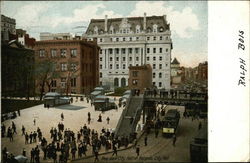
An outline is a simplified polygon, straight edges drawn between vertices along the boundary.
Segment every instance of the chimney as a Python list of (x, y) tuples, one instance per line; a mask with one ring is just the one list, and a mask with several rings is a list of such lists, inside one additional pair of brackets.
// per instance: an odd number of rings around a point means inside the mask
[(166, 22), (167, 23), (168, 23), (167, 20), (167, 15), (163, 15), (164, 19)]
[(144, 13), (144, 16), (143, 23), (144, 21), (143, 26), (143, 30), (146, 31), (146, 13)]
[(107, 24), (108, 18), (107, 20), (107, 15), (105, 15), (105, 30), (103, 31), (107, 32)]

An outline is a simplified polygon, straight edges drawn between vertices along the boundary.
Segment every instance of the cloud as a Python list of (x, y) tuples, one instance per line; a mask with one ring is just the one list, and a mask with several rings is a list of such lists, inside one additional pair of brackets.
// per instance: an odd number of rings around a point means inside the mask
[(195, 15), (190, 7), (186, 7), (181, 11), (174, 10), (172, 6), (166, 7), (165, 2), (160, 1), (158, 2), (153, 2), (141, 1), (136, 3), (135, 9), (131, 12), (129, 16), (142, 16), (146, 11), (147, 15), (167, 15), (167, 21), (170, 22), (171, 30), (181, 38), (188, 38), (192, 37), (192, 31), (199, 30), (199, 21), (196, 15)]

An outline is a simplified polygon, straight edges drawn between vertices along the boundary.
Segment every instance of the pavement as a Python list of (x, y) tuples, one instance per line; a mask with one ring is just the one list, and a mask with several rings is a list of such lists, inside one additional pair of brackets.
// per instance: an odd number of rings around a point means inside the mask
[[(107, 153), (99, 156), (99, 162), (109, 162), (114, 163), (119, 162), (151, 162), (149, 163), (158, 162), (190, 162), (190, 158), (189, 145), (192, 139), (196, 134), (198, 130), (198, 126), (199, 122), (205, 123), (205, 121), (196, 119), (192, 121), (192, 118), (185, 118), (181, 116), (178, 129), (176, 135), (177, 139), (174, 147), (172, 138), (167, 138), (162, 136), (162, 132), (160, 130), (158, 137), (156, 138), (153, 129), (148, 136), (147, 146), (145, 146), (144, 141), (145, 133), (138, 142), (140, 146), (140, 154), (137, 158), (136, 150), (135, 148), (131, 148), (124, 150), (118, 151), (118, 156), (112, 156), (112, 152)], [(75, 163), (80, 163), (85, 162), (87, 163), (94, 162), (95, 158), (93, 157), (88, 157), (88, 158), (72, 161)], [(176, 108), (183, 114), (184, 108), (183, 106), (167, 106), (166, 110)]]
[[(99, 111), (95, 111), (93, 106), (85, 100), (80, 102), (79, 97), (77, 103), (74, 97), (74, 102), (69, 105), (64, 105), (53, 107), (48, 108), (50, 109), (44, 108), (44, 105), (39, 105), (25, 109), (21, 110), (21, 116), (14, 119), (7, 120), (2, 123), (6, 125), (6, 131), (8, 127), (11, 126), (12, 120), (16, 124), (17, 130), (17, 134), (14, 134), (14, 141), (10, 143), (9, 138), (5, 137), (1, 139), (1, 148), (7, 147), (7, 150), (14, 155), (18, 155), (22, 154), (23, 148), (25, 148), (28, 158), (30, 158), (30, 152), (32, 148), (36, 147), (38, 143), (25, 144), (25, 139), (22, 135), (21, 129), (23, 124), (26, 129), (26, 132), (30, 133), (37, 130), (37, 126), (41, 129), (43, 136), (50, 142), (51, 142), (49, 130), (53, 127), (57, 127), (58, 123), (61, 122), (64, 124), (65, 128), (69, 129), (75, 132), (75, 135), (85, 123), (86, 124), (92, 129), (94, 129), (100, 132), (102, 128), (115, 129), (123, 109), (124, 108), (119, 108), (116, 110), (111, 110), (103, 112)], [(88, 125), (87, 120), (89, 111), (91, 114), (91, 123)], [(96, 122), (100, 113), (102, 116), (102, 122)], [(61, 113), (65, 114), (64, 115), (64, 121), (61, 120)], [(108, 117), (111, 119), (108, 125), (106, 119)], [(33, 120), (36, 119), (36, 123), (34, 126)], [(116, 102), (118, 105), (118, 99), (116, 96)], [(52, 162), (52, 160), (48, 160), (45, 162)], [(41, 151), (41, 157), (43, 154)], [(90, 152), (91, 150), (87, 151)]]

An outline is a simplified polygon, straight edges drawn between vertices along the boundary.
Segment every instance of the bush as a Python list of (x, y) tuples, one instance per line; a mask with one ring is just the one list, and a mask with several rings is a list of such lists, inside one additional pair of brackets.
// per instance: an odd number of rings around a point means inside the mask
[(117, 87), (119, 88), (115, 88), (115, 92), (112, 94), (109, 95), (111, 96), (122, 96), (125, 91), (128, 90), (128, 87)]

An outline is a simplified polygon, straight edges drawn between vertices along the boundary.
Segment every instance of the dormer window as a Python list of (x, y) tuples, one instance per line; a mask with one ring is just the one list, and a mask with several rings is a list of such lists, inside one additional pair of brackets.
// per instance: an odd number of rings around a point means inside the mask
[(151, 33), (151, 28), (147, 28), (147, 32), (150, 33)]
[(153, 33), (157, 33), (157, 27), (158, 27), (155, 23), (153, 26)]
[(113, 34), (114, 33), (114, 29), (112, 25), (110, 28), (110, 34)]
[(136, 27), (136, 33), (140, 33), (140, 26), (138, 24)]
[(159, 31), (160, 29), (160, 32), (163, 32), (164, 28), (163, 30), (163, 27), (160, 27)]
[(96, 25), (94, 28), (94, 34), (98, 34), (98, 27)]

